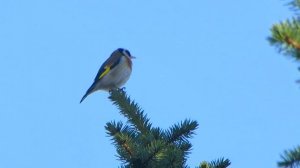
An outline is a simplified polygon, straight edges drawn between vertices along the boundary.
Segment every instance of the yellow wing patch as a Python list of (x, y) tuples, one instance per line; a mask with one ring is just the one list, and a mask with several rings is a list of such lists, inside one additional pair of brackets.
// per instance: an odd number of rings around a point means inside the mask
[(104, 76), (110, 71), (110, 67), (108, 66), (106, 66), (104, 67), (105, 71), (100, 75), (99, 79), (100, 79)]

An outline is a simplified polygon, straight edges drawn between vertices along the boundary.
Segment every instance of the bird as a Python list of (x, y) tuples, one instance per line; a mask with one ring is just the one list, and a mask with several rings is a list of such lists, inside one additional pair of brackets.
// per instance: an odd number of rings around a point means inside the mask
[(93, 83), (86, 92), (82, 98), (80, 102), (81, 103), (87, 96), (96, 91), (100, 90), (109, 91), (115, 89), (117, 89), (124, 85), (128, 80), (131, 74), (132, 70), (132, 61), (135, 57), (131, 55), (129, 51), (127, 49), (121, 48), (117, 48), (110, 56), (101, 66), (95, 78)]

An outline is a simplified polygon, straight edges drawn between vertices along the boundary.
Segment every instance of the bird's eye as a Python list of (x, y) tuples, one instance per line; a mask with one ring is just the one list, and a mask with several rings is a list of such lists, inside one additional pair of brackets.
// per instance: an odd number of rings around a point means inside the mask
[(131, 57), (131, 55), (129, 51), (128, 50), (124, 50), (124, 54), (130, 57)]

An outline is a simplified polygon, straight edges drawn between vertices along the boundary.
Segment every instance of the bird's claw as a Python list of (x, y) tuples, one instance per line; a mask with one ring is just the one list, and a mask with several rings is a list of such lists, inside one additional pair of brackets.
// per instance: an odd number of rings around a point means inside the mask
[(124, 92), (126, 88), (127, 87), (124, 87), (120, 88), (114, 88), (107, 91), (110, 93), (112, 93), (114, 91), (120, 91)]

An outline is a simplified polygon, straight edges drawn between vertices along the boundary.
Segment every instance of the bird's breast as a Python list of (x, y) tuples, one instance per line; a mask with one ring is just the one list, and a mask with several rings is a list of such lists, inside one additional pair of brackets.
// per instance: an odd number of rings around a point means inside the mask
[(125, 84), (129, 78), (131, 74), (132, 70), (131, 71), (131, 66), (128, 62), (127, 58), (123, 56), (123, 58), (122, 56), (118, 65), (117, 65), (112, 69), (111, 69), (109, 73), (101, 79), (101, 84), (103, 88), (104, 89), (108, 90), (114, 88), (118, 88)]

